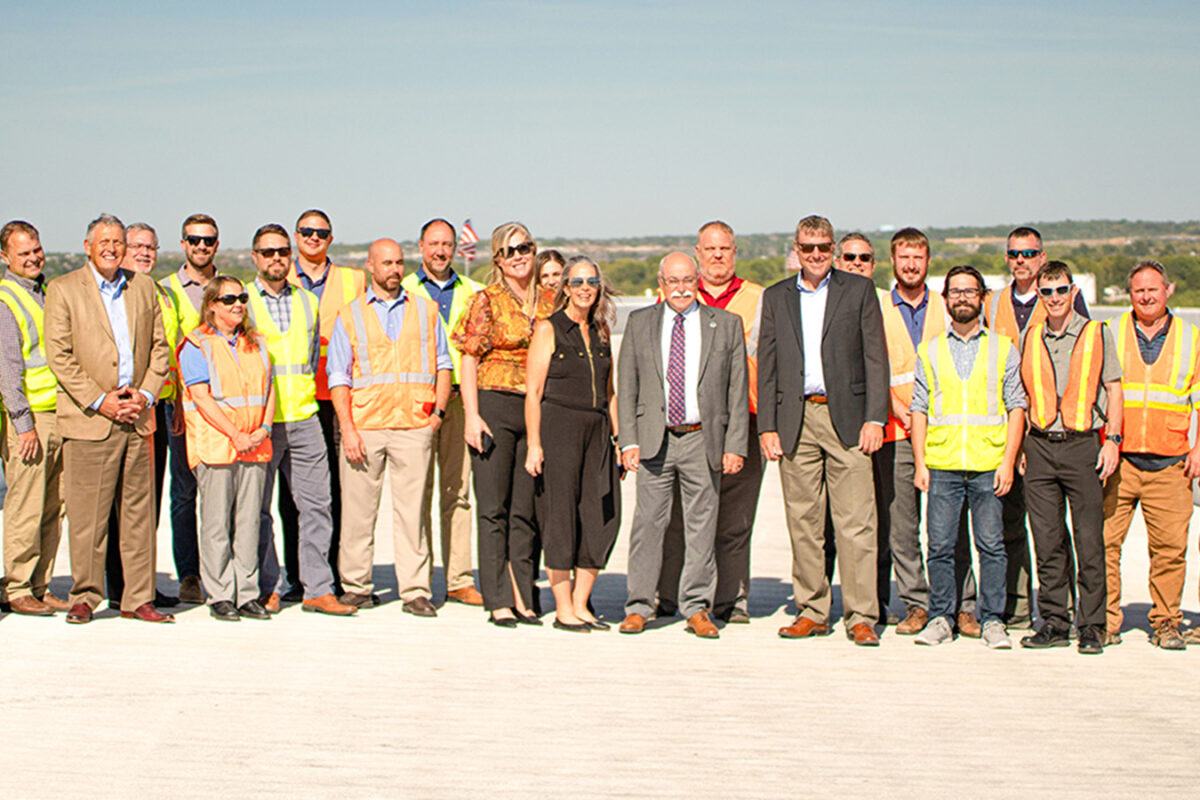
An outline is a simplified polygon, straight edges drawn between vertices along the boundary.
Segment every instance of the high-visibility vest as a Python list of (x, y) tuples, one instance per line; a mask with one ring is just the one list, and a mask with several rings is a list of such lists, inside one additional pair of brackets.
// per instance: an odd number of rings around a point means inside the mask
[[(984, 307), (985, 323), (991, 330), (1009, 338), (1014, 341), (1018, 341), (1021, 331), (1014, 312), (1012, 301), (1012, 283), (1002, 290), (990, 293)], [(1039, 298), (1035, 305), (1026, 326), (1044, 322), (1048, 316), (1043, 303)]]
[(1134, 313), (1128, 312), (1109, 324), (1117, 324), (1116, 346), (1123, 370), (1122, 384), (1124, 401), (1122, 452), (1146, 453), (1164, 456), (1182, 455), (1188, 452), (1190, 419), (1193, 409), (1200, 409), (1200, 390), (1197, 360), (1198, 339), (1200, 334), (1196, 327), (1173, 315), (1160, 355), (1153, 364), (1147, 365), (1142, 359), (1134, 326)]
[(984, 331), (969, 379), (964, 381), (959, 376), (950, 352), (948, 334), (942, 334), (928, 342), (923, 342), (918, 349), (929, 390), (928, 426), (925, 447), (925, 463), (929, 469), (974, 471), (983, 472), (995, 469), (1001, 464), (1006, 445), (1007, 415), (1003, 398), (1003, 375), (1013, 340), (998, 334)]
[[(879, 297), (891, 373), (890, 391), (896, 402), (906, 409), (910, 406), (913, 391), (917, 350), (913, 344), (901, 312), (892, 301), (891, 291), (879, 290)], [(929, 290), (922, 330), (921, 342), (927, 342), (946, 331), (946, 309), (942, 297)], [(884, 429), (884, 442), (906, 440), (910, 433), (889, 410), (887, 423)]]
[(181, 336), (185, 336), (201, 324), (200, 309), (193, 305), (176, 271), (172, 273), (158, 284), (168, 291), (174, 298), (179, 321), (179, 332)]
[(1021, 376), (1029, 402), (1030, 421), (1034, 427), (1045, 430), (1053, 424), (1061, 411), (1063, 428), (1072, 431), (1087, 431), (1093, 429), (1093, 411), (1098, 395), (1104, 358), (1103, 329), (1099, 321), (1088, 321), (1078, 336), (1072, 350), (1069, 375), (1065, 391), (1061, 398), (1057, 394), (1056, 373), (1043, 335), (1046, 323), (1040, 323), (1028, 327), (1022, 354)]
[[(258, 345), (254, 352), (246, 349), (245, 337), (239, 337), (236, 351), (222, 335), (205, 325), (187, 334), (185, 340), (199, 347), (209, 366), (209, 385), (212, 398), (239, 431), (249, 434), (266, 423), (265, 414), (270, 385), (270, 360), (265, 337), (255, 336)], [(269, 436), (255, 450), (239, 455), (228, 437), (204, 418), (194, 403), (192, 387), (184, 386), (184, 410), (188, 464), (193, 469), (200, 463), (208, 465), (226, 465), (238, 462), (265, 463), (272, 459), (272, 444)]]
[(160, 400), (174, 400), (176, 392), (176, 387), (179, 371), (177, 352), (180, 330), (180, 315), (178, 305), (173, 294), (157, 282), (155, 286), (157, 293), (162, 316), (165, 337), (169, 348), (169, 374), (160, 393)]
[[(438, 317), (447, 338), (468, 307), (473, 296), (484, 288), (482, 284), (456, 273), (457, 283), (451, 302), (450, 317), (448, 322), (442, 319), (439, 312)], [(424, 282), (420, 281), (414, 271), (404, 276), (401, 285), (406, 292), (419, 296), (436, 306)], [(452, 383), (457, 385), (460, 381), (460, 373), (461, 353), (452, 346), (450, 352), (453, 363)]]
[(37, 302), (30, 292), (13, 279), (0, 279), (0, 300), (11, 309), (21, 334), (21, 352), (24, 365), (22, 376), (22, 390), (32, 412), (53, 412), (56, 408), (57, 380), (47, 364), (44, 343), (44, 310)]
[[(765, 288), (761, 285), (747, 280), (743, 280), (724, 309), (737, 315), (742, 323), (747, 359), (747, 375), (749, 390), (749, 410), (751, 414), (757, 414), (757, 348), (761, 319), (762, 295)], [(704, 294), (696, 293), (701, 303), (708, 304), (703, 300)]]
[(409, 294), (398, 340), (394, 342), (388, 337), (374, 308), (370, 308), (363, 297), (356, 298), (340, 311), (337, 318), (348, 336), (352, 357), (350, 394), (352, 418), (355, 427), (363, 430), (412, 429), (428, 426), (434, 405), (437, 367), (436, 330), (438, 315), (436, 304)]
[[(366, 273), (359, 269), (328, 264), (328, 273), (320, 299), (318, 309), (319, 343), (320, 348), (316, 378), (316, 399), (325, 400), (330, 399), (326, 368), (327, 350), (330, 337), (339, 311), (352, 300), (365, 293), (367, 284)], [(303, 288), (297, 270), (296, 260), (292, 261), (287, 278), (292, 285)]]
[(276, 393), (275, 422), (294, 422), (306, 419), (317, 413), (315, 376), (312, 371), (311, 353), (314, 333), (317, 324), (318, 300), (312, 293), (299, 287), (291, 287), (291, 322), (286, 333), (278, 328), (257, 288), (253, 285), (247, 288), (249, 299), (248, 307), (256, 327), (265, 336), (271, 359), (271, 372)]

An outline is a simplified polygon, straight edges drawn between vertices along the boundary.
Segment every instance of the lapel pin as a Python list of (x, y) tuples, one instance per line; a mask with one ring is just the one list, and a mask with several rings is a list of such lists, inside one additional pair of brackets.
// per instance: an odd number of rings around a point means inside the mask
[(717, 325), (715, 321), (711, 321), (710, 320), (709, 325), (711, 328), (715, 328)]

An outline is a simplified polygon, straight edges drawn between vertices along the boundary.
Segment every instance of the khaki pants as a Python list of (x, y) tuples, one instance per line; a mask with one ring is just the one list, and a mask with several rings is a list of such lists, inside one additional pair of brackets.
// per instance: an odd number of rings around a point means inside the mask
[(52, 576), (61, 534), (62, 503), (60, 489), (62, 466), (61, 440), (56, 431), (56, 418), (54, 412), (34, 412), (33, 419), (40, 444), (39, 454), (30, 462), (20, 460), (18, 435), (9, 421), (3, 443), (3, 454), (8, 491), (4, 506), (4, 567), (3, 594), (6, 602), (19, 597), (32, 595), (42, 597)]
[(1111, 633), (1120, 632), (1123, 621), (1121, 606), (1121, 550), (1135, 510), (1140, 501), (1146, 524), (1149, 556), (1149, 587), (1153, 606), (1149, 613), (1150, 625), (1156, 629), (1165, 626), (1177, 628), (1183, 620), (1180, 606), (1186, 572), (1186, 553), (1192, 506), (1191, 481), (1185, 476), (1182, 462), (1159, 471), (1143, 471), (1121, 458), (1118, 469), (1106, 482), (1103, 502), (1107, 584), (1107, 630)]
[(795, 603), (800, 615), (823, 624), (828, 624), (831, 605), (831, 588), (825, 573), (824, 537), (825, 529), (826, 486), (834, 525), (845, 620), (848, 628), (860, 623), (874, 625), (878, 618), (878, 602), (876, 590), (876, 515), (871, 457), (854, 447), (845, 447), (837, 437), (826, 405), (808, 401), (797, 449), (780, 460), (780, 473), (793, 557), (792, 571)]
[(433, 433), (430, 427), (408, 430), (360, 430), (366, 455), (364, 463), (353, 464), (345, 459), (344, 446), (341, 456), (342, 524), (338, 566), (344, 591), (356, 594), (373, 593), (374, 533), (382, 490), (385, 466), (389, 468), (392, 500), (394, 565), (399, 595), (404, 602), (420, 597), (430, 598), (431, 552), (421, 531), (420, 518), (421, 505), (417, 500), (417, 492), (423, 490), (430, 467)]
[[(433, 437), (431, 459), (436, 459), (440, 521), (440, 541), (447, 591), (453, 591), (475, 586), (471, 560), (471, 530), (470, 479), (471, 465), (464, 436), (465, 428), (465, 415), (461, 395), (455, 393), (445, 408), (446, 415), (438, 431)], [(421, 511), (421, 530), (429, 552), (433, 553), (432, 512), (435, 476), (432, 461), (425, 485)], [(433, 561), (431, 557), (429, 567), (431, 584)]]

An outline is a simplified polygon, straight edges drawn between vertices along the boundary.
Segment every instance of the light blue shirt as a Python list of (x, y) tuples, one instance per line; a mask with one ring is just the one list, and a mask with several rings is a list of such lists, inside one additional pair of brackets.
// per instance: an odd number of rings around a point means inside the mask
[[(129, 386), (133, 378), (133, 354), (125, 303), (123, 297), (124, 291), (127, 287), (127, 278), (122, 270), (118, 270), (115, 280), (111, 282), (105, 279), (89, 261), (94, 280), (96, 281), (118, 352), (118, 367), (117, 388)], [(105, 395), (101, 395), (88, 407), (96, 411), (103, 401)], [(139, 390), (146, 397), (148, 406), (152, 406), (156, 399), (147, 391)]]
[(828, 297), (831, 270), (814, 290), (807, 289), (801, 275), (797, 275), (797, 285), (799, 289), (804, 359), (804, 395), (826, 395), (821, 348), (825, 311)]
[[(348, 336), (343, 325), (335, 323), (327, 351), (327, 366), (328, 384), (330, 388), (351, 385), (353, 355)], [(402, 289), (396, 299), (389, 301), (376, 295), (372, 284), (365, 293), (366, 304), (374, 309), (386, 334), (391, 341), (397, 341), (401, 331), (408, 299), (407, 292)], [(453, 370), (453, 365), (443, 325), (434, 325), (434, 331), (438, 370)]]

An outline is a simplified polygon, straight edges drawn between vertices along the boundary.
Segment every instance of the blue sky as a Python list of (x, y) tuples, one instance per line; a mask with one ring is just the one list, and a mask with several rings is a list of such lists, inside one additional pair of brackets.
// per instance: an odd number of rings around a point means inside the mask
[(357, 243), (384, 235), (410, 239), (431, 216), (471, 217), (482, 237), (505, 219), (521, 219), (539, 236), (632, 236), (689, 232), (715, 216), (744, 232), (785, 231), (806, 213), (825, 213), (839, 229), (900, 225), (986, 224), (1069, 218), (1193, 219), (1200, 216), (1200, 161), (1197, 157), (1200, 10), (1194, 3), (858, 3), (556, 2), (20, 3), (4, 1), (0, 31), (3, 171), (0, 216), (33, 221), (52, 250), (80, 250), (86, 222), (102, 210), (153, 223), (170, 249), (181, 219), (195, 210), (213, 214), (221, 224), (223, 245), (244, 248), (257, 225), (273, 220), (290, 226), (300, 209), (319, 205), (332, 215), (338, 240)]

